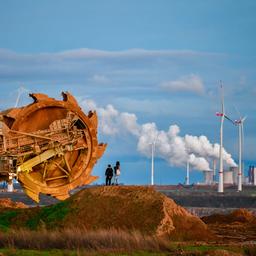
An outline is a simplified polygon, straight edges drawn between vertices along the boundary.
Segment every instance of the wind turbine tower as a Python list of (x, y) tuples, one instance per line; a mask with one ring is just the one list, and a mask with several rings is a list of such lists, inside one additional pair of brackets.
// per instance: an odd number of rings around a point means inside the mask
[(219, 158), (219, 176), (218, 191), (219, 193), (223, 193), (224, 192), (223, 183), (223, 130), (225, 114), (224, 99), (224, 95), (222, 81), (220, 81), (221, 93), (221, 112), (220, 114), (221, 118), (220, 135), (220, 141)]
[[(22, 94), (23, 93), (27, 91), (28, 91), (28, 90), (21, 86), (18, 90), (18, 94), (14, 107), (17, 108), (19, 103), (20, 98)], [(13, 179), (13, 175), (9, 175), (8, 186), (7, 188), (8, 192), (13, 192), (14, 190)]]
[(243, 144), (243, 135), (244, 137), (243, 130), (243, 124), (247, 117), (241, 118), (241, 116), (239, 120), (235, 120), (235, 124), (238, 125), (239, 133), (239, 160), (238, 177), (238, 191), (242, 191), (242, 160)]
[(151, 185), (154, 185), (154, 155), (155, 145), (155, 141), (151, 143)]
[(190, 171), (189, 160), (187, 160), (187, 164), (186, 175), (185, 184), (188, 185), (189, 185), (190, 181), (189, 182), (190, 174), (189, 176), (190, 172), (189, 174)]
[(151, 147), (151, 185), (154, 185), (154, 160), (155, 148), (157, 137), (157, 135), (154, 140), (150, 143)]
[(218, 160), (214, 159), (213, 160), (213, 182), (217, 181), (216, 180), (216, 161)]

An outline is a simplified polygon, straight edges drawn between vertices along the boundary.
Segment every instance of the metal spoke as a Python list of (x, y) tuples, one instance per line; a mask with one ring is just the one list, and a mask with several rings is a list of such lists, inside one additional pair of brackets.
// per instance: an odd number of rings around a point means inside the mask
[(58, 162), (53, 161), (54, 164), (62, 171), (68, 176), (70, 176), (70, 173), (57, 163)]
[(68, 169), (70, 176), (71, 174), (71, 169), (67, 159), (66, 154), (64, 154), (63, 159), (64, 157), (64, 161)]
[(47, 172), (47, 167), (48, 163), (47, 160), (44, 164), (43, 175), (43, 180), (44, 182)]
[(69, 176), (65, 175), (61, 175), (63, 176), (59, 176), (48, 178), (44, 181), (50, 181), (58, 179), (66, 178)]

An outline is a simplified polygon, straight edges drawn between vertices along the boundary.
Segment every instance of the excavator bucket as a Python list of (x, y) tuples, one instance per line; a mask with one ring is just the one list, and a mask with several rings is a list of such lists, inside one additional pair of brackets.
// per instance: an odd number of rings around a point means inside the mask
[(70, 93), (62, 93), (63, 100), (58, 100), (51, 98), (44, 94), (30, 94), (34, 101), (33, 103), (23, 107), (6, 110), (0, 113), (0, 179), (8, 181), (9, 177), (16, 177), (29, 197), (38, 203), (40, 193), (50, 195), (58, 199), (63, 200), (69, 197), (70, 191), (80, 186), (89, 184), (99, 178), (91, 175), (93, 167), (97, 161), (103, 154), (106, 148), (106, 144), (98, 143), (97, 136), (97, 131), (98, 121), (96, 112), (90, 111), (87, 116), (79, 106), (75, 98)]

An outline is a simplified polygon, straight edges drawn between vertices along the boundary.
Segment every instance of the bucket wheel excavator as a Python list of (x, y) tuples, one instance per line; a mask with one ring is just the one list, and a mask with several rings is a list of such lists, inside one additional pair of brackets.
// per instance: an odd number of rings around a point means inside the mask
[(89, 111), (88, 116), (82, 111), (74, 97), (68, 93), (62, 93), (63, 100), (58, 100), (51, 98), (44, 94), (30, 94), (34, 102), (24, 107), (9, 109), (0, 113), (0, 180), (8, 181), (14, 177), (18, 180), (26, 193), (30, 197), (38, 203), (40, 193), (50, 195), (60, 200), (63, 200), (69, 197), (69, 192), (75, 188), (95, 181), (98, 177), (91, 175), (93, 167), (97, 161), (103, 154), (106, 148), (106, 144), (98, 143), (97, 136), (97, 128), (98, 124), (96, 112)]

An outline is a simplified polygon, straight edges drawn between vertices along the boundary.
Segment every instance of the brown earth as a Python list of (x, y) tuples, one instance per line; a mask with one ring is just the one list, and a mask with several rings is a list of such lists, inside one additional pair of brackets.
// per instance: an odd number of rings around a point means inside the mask
[(20, 208), (28, 208), (28, 206), (21, 202), (15, 202), (13, 201), (9, 198), (0, 198), (0, 208), (17, 208), (15, 209)]
[(9, 228), (19, 228), (28, 227), (34, 229), (42, 228), (51, 229), (76, 228), (90, 230), (108, 230), (113, 229), (129, 231), (138, 231), (143, 234), (162, 236), (167, 236), (175, 240), (207, 240), (213, 237), (206, 224), (199, 218), (191, 214), (186, 210), (164, 195), (150, 187), (136, 186), (101, 186), (88, 188), (80, 191), (68, 199), (64, 201), (51, 206), (25, 209), (17, 209), (12, 220), (8, 220), (10, 224)]
[(217, 236), (220, 241), (235, 242), (256, 241), (256, 216), (248, 210), (244, 209), (238, 209), (229, 214), (216, 214), (208, 216), (201, 218), (207, 225), (212, 232)]
[(215, 214), (208, 216), (202, 217), (202, 220), (208, 224), (212, 224), (216, 223), (221, 224), (230, 224), (235, 222), (244, 223), (248, 223), (255, 222), (256, 218), (253, 213), (245, 209), (239, 209), (227, 214)]
[(171, 199), (149, 187), (135, 186), (103, 186), (99, 187), (93, 187), (82, 190), (63, 202), (51, 206), (43, 207), (28, 208), (25, 204), (19, 202), (17, 203), (8, 198), (0, 199), (0, 213), (13, 210), (18, 213), (11, 215), (11, 219), (9, 228), (28, 228), (37, 229), (44, 228), (49, 229), (76, 228), (90, 230), (101, 230), (118, 229), (128, 231), (132, 231), (136, 230), (144, 234), (155, 234), (159, 236), (167, 236), (174, 240), (196, 240), (200, 241), (204, 240), (209, 241), (215, 240), (221, 243), (256, 241), (256, 217), (249, 211), (245, 209), (240, 209), (228, 214), (216, 214), (199, 219), (191, 214), (183, 208), (179, 206)]
[(90, 230), (115, 228), (113, 229), (134, 230), (138, 230), (143, 233), (150, 234), (155, 234), (159, 236), (167, 235), (179, 239), (208, 239), (212, 236), (206, 225), (197, 217), (191, 214), (172, 200), (159, 192), (156, 192), (153, 188), (140, 186), (104, 186), (102, 187), (96, 187), (80, 191), (69, 199), (71, 211), (65, 220), (67, 226), (82, 226)]

